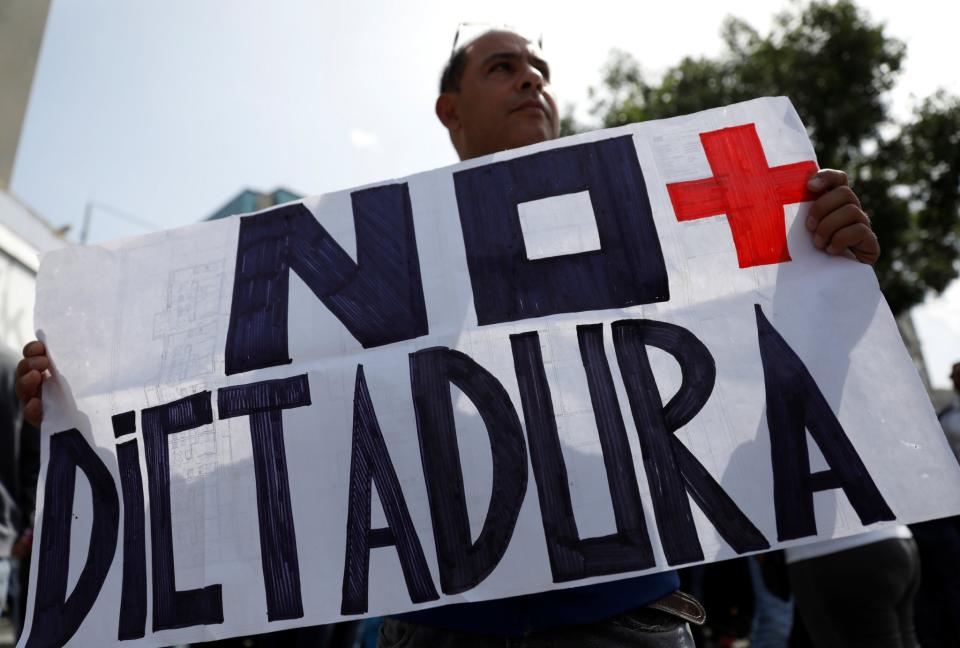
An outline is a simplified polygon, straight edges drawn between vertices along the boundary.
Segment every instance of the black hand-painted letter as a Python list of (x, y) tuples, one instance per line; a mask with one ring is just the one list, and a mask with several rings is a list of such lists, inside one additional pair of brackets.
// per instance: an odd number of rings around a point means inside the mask
[[(76, 428), (51, 435), (44, 494), (44, 506), (39, 550), (36, 555), (38, 566), (31, 632), (25, 644), (26, 648), (46, 648), (64, 646), (77, 630), (97, 599), (115, 554), (119, 521), (119, 501), (114, 480), (103, 462)], [(67, 597), (67, 590), (76, 471), (79, 466), (89, 482), (92, 494), (92, 526), (87, 558), (72, 593)]]
[(426, 335), (428, 329), (409, 194), (406, 184), (393, 184), (356, 191), (351, 194), (356, 235), (357, 260), (356, 264), (302, 204), (286, 205), (241, 219), (233, 295), (225, 352), (225, 372), (229, 375), (266, 367), (290, 363), (287, 340), (289, 270), (293, 270), (365, 348), (378, 346)]
[(300, 618), (303, 614), (298, 556), (288, 477), (283, 431), (282, 410), (311, 405), (308, 378), (305, 374), (293, 377), (222, 388), (218, 392), (218, 412), (220, 420), (247, 415), (249, 420), (256, 485), (262, 567), (264, 576), (267, 606), (267, 617), (269, 621)]
[(141, 417), (148, 482), (151, 523), (152, 580), (153, 602), (153, 631), (223, 622), (221, 585), (217, 584), (198, 589), (180, 591), (176, 590), (172, 529), (168, 435), (212, 424), (211, 392), (204, 391), (170, 403), (142, 410)]
[[(700, 411), (711, 395), (716, 375), (715, 363), (708, 349), (693, 333), (679, 326), (651, 320), (622, 320), (612, 324), (614, 345), (640, 441), (644, 464), (662, 544), (668, 563), (672, 565), (698, 561), (704, 558), (687, 496), (689, 494), (727, 543), (738, 553), (769, 549), (767, 540), (694, 456), (673, 433), (685, 425)], [(648, 345), (666, 351), (679, 363), (682, 377), (681, 386), (664, 408), (646, 349)]]
[[(358, 365), (356, 377), (346, 547), (342, 593), (341, 615), (363, 614), (368, 608), (368, 580), (370, 549), (395, 545), (412, 603), (421, 603), (439, 598), (431, 576), (397, 476), (383, 438), (364, 376), (362, 365)], [(371, 495), (374, 482), (388, 526), (371, 530)]]
[(577, 326), (582, 360), (586, 373), (598, 430), (617, 531), (606, 536), (581, 539), (578, 532), (549, 387), (544, 369), (538, 333), (534, 332), (512, 335), (511, 341), (542, 516), (553, 580), (563, 582), (594, 576), (642, 570), (656, 565), (646, 525), (627, 435), (603, 345), (602, 325)]
[[(767, 319), (758, 304), (755, 310), (765, 385), (767, 421), (770, 437), (774, 484), (774, 500), (779, 541), (785, 541), (817, 534), (813, 496), (814, 492), (842, 488), (863, 524), (896, 519), (820, 390), (802, 361)], [(809, 432), (819, 448), (830, 469), (811, 474), (805, 430)]]
[[(461, 171), (453, 174), (478, 322), (482, 325), (544, 316), (552, 314), (616, 308), (669, 300), (667, 274), (647, 192), (631, 135), (589, 143), (564, 147)], [(601, 246), (599, 250), (532, 260), (528, 260), (517, 205), (526, 202), (589, 190)]]
[[(430, 507), (439, 566), (441, 589), (445, 594), (456, 594), (472, 588), (488, 576), (500, 561), (510, 541), (526, 490), (527, 480), (527, 454), (520, 421), (505, 389), (493, 375), (465, 354), (442, 347), (434, 347), (410, 354), (411, 385), (424, 473)], [(450, 388), (451, 382), (472, 401), (486, 426), (492, 454), (492, 494), (485, 521), (475, 543), (472, 538), (465, 500), (462, 469), (460, 460)]]
[[(144, 637), (147, 611), (144, 501), (137, 440), (133, 439), (117, 445), (117, 454), (123, 503), (123, 571), (118, 632), (118, 641)], [(115, 430), (119, 430), (114, 416)], [(125, 419), (130, 422), (132, 416)]]

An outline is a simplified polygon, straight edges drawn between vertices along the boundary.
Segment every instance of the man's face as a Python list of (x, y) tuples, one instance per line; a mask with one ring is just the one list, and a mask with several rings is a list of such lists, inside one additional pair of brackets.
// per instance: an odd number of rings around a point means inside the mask
[(951, 378), (956, 392), (960, 394), (960, 363), (957, 363), (952, 366)]
[(450, 133), (461, 160), (557, 138), (559, 131), (559, 120), (555, 101), (550, 86), (549, 68), (535, 47), (523, 37), (511, 32), (497, 31), (485, 34), (466, 47), (467, 60), (458, 91), (442, 94), (437, 103), (437, 113)]

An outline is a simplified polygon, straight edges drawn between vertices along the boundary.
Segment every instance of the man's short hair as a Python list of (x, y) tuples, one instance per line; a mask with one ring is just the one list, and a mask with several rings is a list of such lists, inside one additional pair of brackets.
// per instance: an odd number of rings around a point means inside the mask
[[(508, 32), (516, 34), (524, 38), (515, 28), (506, 25), (490, 26), (461, 44), (452, 53), (441, 75), (439, 90), (441, 94), (449, 92), (459, 92), (460, 85), (467, 63), (467, 48), (478, 39), (492, 32)], [(457, 38), (459, 38), (460, 31), (458, 26)], [(461, 26), (471, 24), (461, 22)], [(538, 39), (537, 46), (541, 44)]]
[(466, 49), (472, 40), (459, 46), (452, 54), (441, 75), (439, 90), (441, 94), (449, 92), (457, 92), (460, 88), (460, 84), (467, 62), (467, 56)]
[[(521, 34), (517, 29), (507, 25), (489, 27), (455, 48), (443, 70), (440, 79), (439, 90), (441, 94), (449, 92), (458, 92), (460, 88), (460, 83), (467, 65), (467, 48), (473, 43), (482, 37), (493, 32), (506, 32), (515, 34), (530, 42), (534, 42)], [(536, 42), (537, 48), (542, 47), (542, 35)], [(456, 38), (459, 38), (459, 26)], [(471, 23), (461, 23), (462, 26)]]

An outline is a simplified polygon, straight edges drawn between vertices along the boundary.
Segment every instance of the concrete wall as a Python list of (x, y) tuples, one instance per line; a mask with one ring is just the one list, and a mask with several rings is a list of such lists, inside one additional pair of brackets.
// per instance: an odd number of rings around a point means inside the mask
[(0, 252), (0, 344), (19, 355), (19, 351), (27, 341), (34, 338), (33, 316), (35, 276), (30, 270), (8, 255)]
[(9, 185), (23, 121), (26, 110), (49, 8), (49, 0), (0, 0), (0, 190), (6, 190)]
[(66, 241), (51, 229), (49, 225), (11, 194), (0, 190), (0, 344), (19, 354), (23, 345), (35, 337), (33, 320), (35, 280), (41, 254), (67, 245)]

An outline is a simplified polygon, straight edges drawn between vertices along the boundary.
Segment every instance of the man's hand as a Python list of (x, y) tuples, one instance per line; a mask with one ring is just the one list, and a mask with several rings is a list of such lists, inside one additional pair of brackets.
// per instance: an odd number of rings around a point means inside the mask
[(41, 423), (43, 414), (41, 398), (41, 389), (44, 376), (50, 367), (44, 344), (38, 341), (31, 341), (23, 349), (23, 358), (18, 364), (16, 370), (16, 381), (15, 385), (16, 395), (23, 405), (24, 418), (33, 425), (39, 427)]
[(858, 197), (848, 185), (847, 175), (842, 171), (823, 169), (810, 178), (807, 185), (810, 191), (821, 194), (811, 205), (806, 222), (806, 228), (813, 233), (813, 242), (816, 247), (834, 255), (844, 254), (848, 248), (860, 262), (874, 264), (879, 256), (880, 250), (877, 238), (871, 227), (870, 220), (862, 209)]

